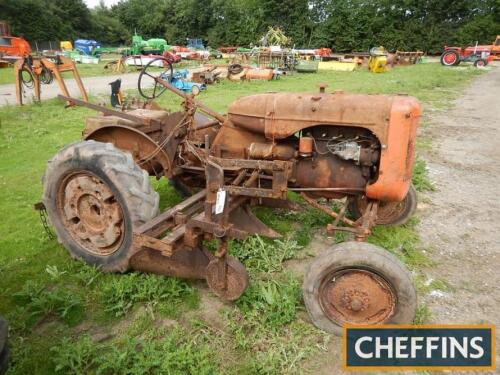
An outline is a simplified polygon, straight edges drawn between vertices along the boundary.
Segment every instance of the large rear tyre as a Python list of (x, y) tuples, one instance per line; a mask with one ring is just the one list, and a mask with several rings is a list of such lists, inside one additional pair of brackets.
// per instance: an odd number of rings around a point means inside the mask
[(133, 238), (133, 230), (156, 216), (158, 212), (159, 196), (151, 187), (148, 173), (136, 165), (131, 155), (116, 148), (110, 143), (95, 142), (91, 140), (72, 144), (64, 148), (50, 160), (43, 180), (44, 188), (43, 201), (49, 217), (61, 244), (68, 249), (72, 256), (99, 267), (106, 271), (116, 271), (123, 272), (129, 268), (129, 260), (134, 255)]
[(8, 333), (8, 328), (7, 323), (1, 316), (0, 318), (0, 354), (5, 349), (7, 341)]
[(8, 362), (10, 353), (9, 348), (7, 343), (8, 335), (8, 327), (6, 321), (0, 317), (0, 375), (5, 374), (8, 368)]
[(460, 61), (460, 56), (458, 52), (453, 50), (444, 51), (440, 58), (440, 61), (442, 65), (447, 66), (455, 66), (459, 65)]
[(342, 334), (342, 326), (346, 324), (356, 325), (373, 324), (411, 324), (415, 316), (417, 304), (417, 298), (411, 275), (404, 265), (394, 256), (378, 246), (361, 242), (344, 242), (333, 247), (316, 258), (310, 266), (303, 283), (303, 292), (305, 305), (313, 324), (324, 331), (338, 335)]
[(8, 346), (7, 345), (1, 353), (0, 351), (0, 375), (4, 375), (7, 372), (9, 365), (10, 350)]
[[(410, 185), (409, 191), (403, 201), (399, 202), (380, 202), (377, 213), (376, 225), (391, 226), (402, 225), (408, 222), (415, 212), (417, 207), (417, 192), (413, 185)], [(351, 214), (356, 220), (361, 217), (366, 209), (368, 203), (365, 196), (359, 196), (351, 201), (349, 205), (349, 210)]]

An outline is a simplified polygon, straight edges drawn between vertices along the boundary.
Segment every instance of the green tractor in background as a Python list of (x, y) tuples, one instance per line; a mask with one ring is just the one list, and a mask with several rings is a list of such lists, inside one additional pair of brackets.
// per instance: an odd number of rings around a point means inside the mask
[(130, 48), (129, 54), (134, 55), (147, 55), (151, 54), (160, 55), (164, 52), (171, 49), (166, 40), (161, 38), (154, 38), (146, 40), (143, 40), (142, 36), (135, 34), (132, 38), (132, 44)]

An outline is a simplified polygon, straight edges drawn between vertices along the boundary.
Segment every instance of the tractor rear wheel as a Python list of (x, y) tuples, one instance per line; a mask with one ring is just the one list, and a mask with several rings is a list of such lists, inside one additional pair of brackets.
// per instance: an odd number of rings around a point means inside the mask
[(442, 65), (447, 66), (455, 66), (459, 65), (460, 61), (460, 56), (458, 52), (453, 50), (449, 50), (442, 53), (440, 60)]
[(10, 351), (7, 343), (8, 331), (7, 323), (4, 319), (0, 317), (0, 375), (5, 374), (8, 368), (8, 363)]
[(75, 258), (81, 259), (106, 271), (126, 271), (129, 267), (129, 260), (134, 255), (133, 238), (133, 230), (156, 216), (158, 212), (159, 196), (151, 187), (148, 173), (136, 165), (130, 153), (119, 150), (110, 143), (95, 142), (91, 140), (72, 144), (64, 148), (49, 161), (47, 170), (43, 179), (44, 189), (43, 202), (60, 243), (69, 250), (70, 254)]
[[(377, 213), (376, 225), (393, 226), (402, 225), (408, 222), (416, 210), (417, 206), (417, 193), (413, 185), (410, 185), (409, 191), (403, 201), (399, 202), (380, 202)], [(358, 196), (357, 198), (353, 199), (349, 205), (349, 211), (356, 220), (362, 216), (368, 204), (366, 196)]]
[(1, 353), (0, 351), (0, 375), (4, 375), (7, 372), (9, 365), (10, 350), (8, 346), (7, 345)]
[(303, 285), (303, 291), (305, 306), (314, 325), (323, 330), (330, 333), (341, 335), (343, 325), (388, 324), (411, 324), (415, 316), (417, 304), (417, 298), (411, 275), (405, 266), (393, 255), (381, 248), (372, 244), (361, 242), (344, 242), (331, 248), (316, 258), (310, 266), (306, 274)]

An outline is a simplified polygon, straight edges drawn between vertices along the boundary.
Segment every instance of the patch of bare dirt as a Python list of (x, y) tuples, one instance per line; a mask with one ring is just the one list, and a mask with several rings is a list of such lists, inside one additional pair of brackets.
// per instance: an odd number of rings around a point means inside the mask
[(434, 151), (425, 155), (431, 179), (439, 190), (425, 195), (431, 202), (421, 214), (421, 222), (418, 229), (424, 244), (434, 249), (431, 257), (438, 264), (427, 271), (429, 277), (443, 279), (451, 285), (451, 290), (445, 293), (431, 293), (423, 299), (430, 308), (433, 323), (454, 324), (476, 324), (481, 323), (500, 324), (500, 222), (497, 218), (500, 212), (500, 69), (496, 68), (474, 80), (472, 84), (456, 102), (453, 109), (430, 117), (431, 126), (422, 129), (422, 134), (432, 139)]

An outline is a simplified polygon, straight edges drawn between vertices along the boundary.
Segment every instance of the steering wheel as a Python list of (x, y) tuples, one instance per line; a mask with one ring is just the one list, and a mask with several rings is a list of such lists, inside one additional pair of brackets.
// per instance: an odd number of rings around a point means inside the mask
[[(147, 99), (155, 99), (165, 92), (166, 88), (156, 80), (159, 78), (170, 83), (172, 82), (173, 72), (173, 68), (171, 62), (166, 57), (159, 57), (152, 60), (144, 66), (139, 75), (138, 80), (138, 90), (141, 96)], [(153, 89), (152, 94), (149, 94), (151, 88)]]

